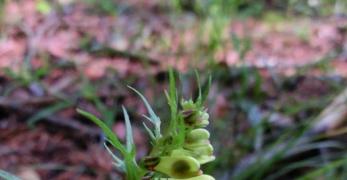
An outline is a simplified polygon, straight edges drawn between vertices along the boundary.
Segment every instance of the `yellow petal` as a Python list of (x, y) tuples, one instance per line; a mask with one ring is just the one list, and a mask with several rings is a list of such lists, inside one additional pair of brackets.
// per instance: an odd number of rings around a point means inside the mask
[(202, 151), (195, 152), (193, 151), (180, 148), (181, 149), (176, 149), (172, 151), (171, 156), (190, 156), (196, 159), (201, 165), (212, 161), (215, 160), (215, 156), (214, 156), (211, 154), (204, 152), (206, 153), (200, 152)]
[(208, 140), (209, 136), (210, 138), (210, 133), (205, 129), (199, 128), (197, 129), (195, 129), (189, 132), (186, 137), (186, 141), (189, 143), (193, 143), (199, 141)]
[(205, 155), (212, 155), (213, 153), (213, 146), (211, 144), (207, 143), (197, 143), (193, 144), (184, 144), (184, 148), (185, 148), (194, 152), (195, 153)]

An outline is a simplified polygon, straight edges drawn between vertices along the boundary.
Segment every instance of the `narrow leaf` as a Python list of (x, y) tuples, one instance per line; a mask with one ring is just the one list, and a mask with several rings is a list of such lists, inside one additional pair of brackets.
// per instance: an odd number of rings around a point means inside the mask
[(144, 103), (150, 116), (150, 119), (154, 125), (156, 130), (156, 135), (157, 137), (161, 136), (160, 133), (160, 126), (161, 122), (159, 117), (156, 115), (148, 102), (144, 96), (139, 92), (135, 89), (129, 86), (128, 87), (140, 96), (140, 97)]
[(123, 162), (121, 159), (116, 156), (108, 146), (105, 142), (104, 145), (104, 146), (108, 152), (117, 164), (122, 164)]
[(131, 152), (132, 151), (134, 146), (134, 142), (132, 133), (132, 129), (130, 121), (129, 116), (124, 106), (122, 106), (123, 113), (125, 121), (126, 131), (126, 147), (128, 152)]
[(152, 141), (153, 140), (154, 141), (156, 139), (153, 133), (143, 121), (143, 125), (145, 129), (149, 135)]
[(122, 145), (117, 137), (109, 127), (102, 121), (92, 114), (88, 112), (84, 111), (80, 109), (77, 109), (77, 112), (82, 115), (84, 116), (93, 122), (100, 127), (105, 134), (108, 139), (112, 145), (122, 153), (122, 155), (126, 156), (126, 150), (123, 145)]
[(28, 125), (32, 127), (33, 126), (34, 126), (36, 122), (49, 116), (61, 110), (71, 106), (73, 104), (70, 102), (61, 102), (63, 103), (58, 103), (51, 106), (49, 106), (40, 111), (32, 116), (26, 121), (28, 121)]
[(207, 84), (206, 82), (202, 88), (202, 92), (201, 103), (201, 106), (203, 102), (204, 103), (208, 96), (212, 81), (212, 77), (210, 74), (207, 81)]
[(320, 179), (317, 177), (320, 177), (333, 169), (336, 169), (346, 164), (347, 160), (346, 158), (345, 158), (331, 162), (330, 163), (323, 166), (322, 167), (312, 171), (301, 177), (297, 178), (299, 180), (303, 180)]
[(194, 100), (200, 104), (202, 103), (202, 93), (200, 79), (199, 75), (197, 70), (195, 70), (196, 82), (197, 80), (198, 88), (198, 97)]
[(153, 120), (149, 117), (145, 115), (141, 115), (150, 122), (153, 123)]
[(107, 145), (108, 144), (104, 143), (104, 146), (115, 162), (114, 164), (117, 166), (115, 167), (117, 167), (124, 171), (124, 163), (121, 159), (117, 157)]
[(177, 122), (177, 113), (178, 109), (177, 104), (177, 97), (176, 86), (175, 77), (174, 73), (172, 69), (170, 69), (169, 74), (169, 94), (168, 96), (166, 91), (165, 93), (168, 99), (168, 103), (170, 108), (171, 114), (170, 129), (175, 130), (176, 130)]

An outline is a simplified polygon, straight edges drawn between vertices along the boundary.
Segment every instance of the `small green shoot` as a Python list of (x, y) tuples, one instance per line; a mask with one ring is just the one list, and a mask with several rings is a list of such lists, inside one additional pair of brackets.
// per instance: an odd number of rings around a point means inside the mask
[(207, 85), (202, 91), (199, 82), (199, 94), (196, 101), (182, 99), (179, 107), (175, 75), (172, 69), (169, 73), (169, 91), (165, 92), (170, 110), (171, 110), (169, 126), (162, 136), (161, 131), (161, 123), (160, 118), (156, 115), (145, 97), (135, 89), (130, 87), (143, 101), (149, 113), (149, 117), (143, 116), (152, 123), (154, 129), (149, 128), (144, 122), (143, 124), (151, 139), (153, 147), (148, 156), (144, 156), (139, 166), (136, 161), (136, 149), (133, 138), (131, 125), (129, 116), (125, 108), (122, 105), (123, 115), (125, 120), (126, 134), (125, 145), (122, 144), (118, 138), (104, 122), (95, 116), (83, 110), (77, 109), (77, 112), (89, 119), (101, 128), (110, 144), (121, 153), (122, 159), (113, 153), (106, 143), (104, 145), (106, 149), (111, 155), (114, 161), (115, 166), (126, 174), (127, 179), (134, 180), (139, 180), (145, 176), (153, 178), (165, 177), (169, 178), (205, 180), (215, 180), (212, 176), (206, 175), (201, 173), (200, 166), (214, 160), (213, 148), (209, 140), (210, 134), (205, 128), (208, 124), (209, 115), (203, 106), (203, 100), (206, 99), (208, 91), (206, 88), (210, 88), (211, 78), (209, 78)]

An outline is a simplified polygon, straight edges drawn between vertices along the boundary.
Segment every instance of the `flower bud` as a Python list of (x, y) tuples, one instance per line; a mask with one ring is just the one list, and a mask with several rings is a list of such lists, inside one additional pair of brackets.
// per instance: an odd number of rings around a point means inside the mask
[(209, 124), (209, 120), (208, 122), (209, 117), (208, 113), (203, 110), (184, 110), (182, 111), (183, 117), (183, 119), (185, 123), (188, 127), (196, 128), (205, 127)]
[(181, 114), (182, 113), (185, 124), (189, 127), (196, 128), (202, 127), (206, 127), (209, 123), (208, 118), (209, 120), (209, 116), (207, 112), (198, 105), (196, 104), (191, 100), (185, 101), (187, 100), (184, 100), (181, 102), (182, 108)]
[(186, 139), (186, 143), (193, 143), (201, 141), (208, 140), (209, 136), (210, 138), (210, 134), (206, 129), (198, 128), (200, 129), (195, 129), (191, 131), (188, 134), (187, 132)]

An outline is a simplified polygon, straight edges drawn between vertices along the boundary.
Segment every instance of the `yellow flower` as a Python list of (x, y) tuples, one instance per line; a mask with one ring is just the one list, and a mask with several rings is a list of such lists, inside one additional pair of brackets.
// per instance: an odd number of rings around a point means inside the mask
[(179, 155), (175, 155), (171, 156), (164, 156), (160, 157), (160, 162), (153, 168), (157, 171), (167, 175), (174, 178), (189, 178), (197, 176), (201, 174), (200, 167), (200, 163), (195, 159), (189, 156)]

